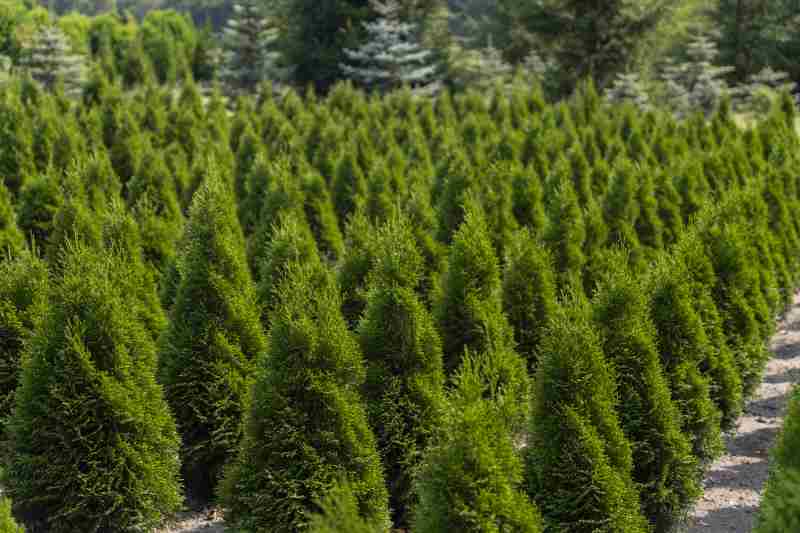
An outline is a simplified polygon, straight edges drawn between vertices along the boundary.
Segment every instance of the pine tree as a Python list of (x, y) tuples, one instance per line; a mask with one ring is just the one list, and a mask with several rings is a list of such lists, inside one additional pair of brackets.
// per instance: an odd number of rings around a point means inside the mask
[(618, 413), (623, 430), (632, 444), (633, 478), (640, 488), (642, 511), (659, 532), (670, 531), (684, 510), (700, 494), (697, 460), (693, 457), (689, 437), (682, 433), (682, 419), (677, 404), (673, 402), (667, 378), (662, 371), (656, 338), (656, 330), (649, 318), (648, 302), (645, 287), (625, 267), (627, 260), (624, 253), (618, 253), (616, 263), (622, 266), (609, 274), (601, 281), (592, 302), (594, 320), (602, 336), (603, 351), (615, 369), (619, 399)]
[(280, 288), (280, 304), (273, 318), (267, 350), (259, 359), (249, 409), (245, 417), (245, 434), (237, 457), (226, 471), (222, 492), (227, 522), (234, 527), (249, 530), (288, 532), (308, 529), (316, 505), (343, 477), (351, 484), (361, 519), (388, 527), (387, 494), (375, 441), (359, 392), (365, 378), (365, 369), (361, 353), (341, 314), (339, 290), (332, 275), (321, 266), (295, 269)]
[(34, 36), (31, 44), (24, 55), (23, 64), (28, 70), (32, 78), (43, 85), (47, 90), (53, 90), (58, 82), (63, 84), (66, 93), (74, 96), (80, 94), (85, 75), (83, 57), (72, 52), (71, 47), (65, 34), (56, 26), (43, 26)]
[(377, 20), (363, 23), (366, 35), (365, 42), (357, 49), (343, 49), (348, 62), (340, 63), (340, 68), (344, 74), (366, 88), (386, 92), (399, 88), (404, 85), (410, 86), (415, 93), (433, 94), (440, 89), (439, 75), (433, 52), (424, 48), (420, 41), (418, 28), (413, 24), (403, 20), (401, 12), (402, 6), (395, 0), (370, 0), (370, 6), (377, 15)]
[(0, 261), (0, 419), (5, 420), (11, 413), (14, 403), (14, 393), (17, 388), (23, 350), (31, 337), (39, 320), (46, 310), (49, 290), (49, 281), (47, 265), (32, 252), (24, 251), (12, 259)]
[(10, 192), (5, 185), (3, 180), (0, 180), (0, 257), (4, 257), (7, 255), (15, 255), (20, 252), (25, 246), (25, 239), (17, 224), (17, 215), (14, 209)]
[(416, 492), (419, 498), (414, 514), (412, 531), (420, 533), (432, 533), (444, 531), (493, 532), (510, 531), (532, 533), (543, 531), (543, 525), (537, 508), (525, 494), (523, 482), (524, 465), (517, 451), (513, 434), (505, 423), (501, 406), (502, 398), (492, 397), (479, 364), (468, 353), (455, 378), (455, 389), (449, 401), (440, 439), (427, 451), (416, 481)]
[(515, 237), (507, 251), (503, 279), (503, 304), (505, 313), (514, 329), (517, 351), (527, 360), (528, 370), (532, 375), (539, 358), (539, 347), (545, 333), (548, 322), (555, 311), (556, 301), (556, 283), (552, 265), (552, 260), (547, 250), (526, 230), (522, 230)]
[(137, 277), (130, 276), (125, 262), (117, 256), (76, 245), (65, 256), (63, 274), (50, 295), (50, 308), (31, 341), (16, 397), (16, 407), (8, 427), (8, 453), (3, 476), (4, 493), (13, 500), (15, 514), (38, 531), (40, 527), (52, 532), (97, 531), (128, 531), (154, 528), (181, 504), (178, 457), (179, 439), (161, 389), (156, 382), (156, 347), (140, 321), (140, 305), (128, 295), (136, 291)]
[(441, 342), (432, 317), (416, 292), (422, 279), (423, 260), (417, 249), (411, 229), (403, 218), (393, 218), (377, 232), (375, 259), (365, 312), (358, 326), (358, 339), (367, 364), (367, 375), (364, 392), (369, 420), (377, 438), (378, 450), (383, 460), (395, 527), (406, 527), (413, 504), (412, 481), (423, 454), (439, 430), (443, 406), (444, 376), (442, 362)]
[(238, 0), (233, 6), (233, 12), (224, 29), (223, 42), (222, 67), (219, 77), (235, 92), (251, 93), (264, 81), (281, 81), (286, 78), (287, 72), (277, 66), (281, 55), (276, 49), (279, 33), (270, 20), (262, 14), (262, 4), (256, 0)]
[(243, 236), (238, 222), (232, 191), (212, 167), (194, 198), (178, 265), (180, 276), (169, 326), (162, 339), (160, 349), (161, 377), (167, 399), (175, 415), (183, 442), (182, 454), (184, 478), (189, 494), (201, 502), (211, 497), (225, 462), (232, 456), (241, 437), (241, 419), (249, 386), (254, 358), (265, 346), (253, 284), (246, 262)]
[(591, 323), (588, 304), (572, 294), (551, 320), (541, 347), (541, 357), (537, 373), (529, 437), (526, 450), (528, 491), (539, 507), (546, 522), (572, 532), (649, 532), (648, 523), (641, 514), (638, 493), (631, 477), (633, 470), (631, 445), (625, 436), (617, 414), (615, 376), (603, 355), (600, 336)]

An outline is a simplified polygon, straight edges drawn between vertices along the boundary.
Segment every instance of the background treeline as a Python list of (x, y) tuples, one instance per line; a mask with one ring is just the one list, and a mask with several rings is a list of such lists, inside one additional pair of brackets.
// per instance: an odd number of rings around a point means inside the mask
[(785, 93), (751, 129), (739, 128), (726, 101), (709, 117), (700, 110), (679, 121), (668, 111), (605, 102), (590, 81), (567, 101), (549, 105), (536, 84), (419, 98), (409, 88), (377, 98), (343, 83), (321, 98), (312, 93), (237, 97), (230, 106), (217, 90), (205, 98), (189, 76), (179, 91), (151, 81), (135, 92), (101, 78), (76, 100), (27, 79), (8, 82), (0, 93), (0, 243), (0, 378), (3, 411), (2, 486), (16, 518), (33, 531), (136, 531), (153, 527), (188, 499), (194, 505), (218, 501), (230, 527), (240, 531), (384, 531), (392, 525), (418, 531), (669, 531), (700, 493), (703, 467), (721, 452), (721, 431), (731, 426), (760, 377), (776, 317), (785, 307), (800, 276), (799, 156), (793, 99)]
[[(684, 98), (701, 99), (728, 91), (735, 95), (779, 87), (785, 80), (800, 82), (798, 17), (800, 6), (791, 0), (633, 0), (587, 3), (568, 0), (533, 2), (474, 0), (333, 0), (320, 3), (303, 0), (207, 0), (110, 0), (106, 2), (7, 0), (0, 6), (0, 52), (20, 66), (38, 28), (54, 22), (67, 34), (73, 52), (83, 54), (107, 73), (121, 75), (129, 83), (140, 82), (149, 61), (159, 80), (173, 82), (193, 73), (196, 81), (225, 80), (225, 51), (231, 46), (230, 25), (237, 15), (236, 6), (255, 9), (262, 21), (254, 26), (252, 21), (238, 26), (253, 41), (238, 44), (262, 55), (246, 63), (262, 80), (325, 91), (338, 81), (348, 78), (370, 90), (388, 86), (359, 78), (349, 65), (374, 76), (375, 56), (353, 54), (370, 44), (386, 51), (392, 42), (413, 43), (429, 53), (410, 62), (427, 66), (436, 79), (453, 90), (508, 82), (513, 75), (539, 80), (551, 98), (569, 96), (579, 80), (590, 77), (602, 92), (622, 83), (622, 94), (637, 101), (643, 98), (674, 104)], [(409, 71), (397, 78), (413, 86), (423, 83)], [(393, 65), (378, 65), (396, 76), (401, 68), (400, 56)], [(382, 19), (389, 24), (368, 28)]]

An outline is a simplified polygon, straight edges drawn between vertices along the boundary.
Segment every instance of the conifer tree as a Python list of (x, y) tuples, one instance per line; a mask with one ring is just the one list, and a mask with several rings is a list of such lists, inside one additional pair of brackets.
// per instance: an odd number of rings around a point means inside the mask
[(631, 445), (625, 436), (616, 411), (615, 375), (603, 356), (600, 336), (592, 325), (587, 302), (572, 294), (552, 318), (541, 346), (541, 357), (537, 373), (528, 444), (526, 450), (528, 491), (539, 507), (546, 523), (557, 524), (559, 528), (577, 533), (603, 531), (647, 532), (650, 526), (640, 512), (639, 496), (631, 477), (633, 470)]
[(439, 90), (438, 71), (433, 52), (424, 48), (420, 41), (419, 31), (414, 24), (404, 21), (401, 15), (401, 4), (395, 0), (370, 0), (370, 5), (378, 18), (373, 21), (363, 23), (366, 34), (365, 42), (357, 49), (343, 49), (348, 62), (339, 64), (344, 74), (366, 88), (386, 92), (399, 88), (403, 85), (411, 86), (414, 92), (432, 94)]
[(412, 480), (423, 453), (439, 430), (443, 406), (444, 376), (442, 362), (441, 342), (432, 317), (416, 292), (422, 279), (423, 259), (417, 249), (410, 226), (404, 219), (395, 217), (378, 230), (374, 266), (364, 314), (358, 326), (358, 339), (367, 364), (367, 374), (364, 391), (370, 423), (374, 431), (386, 474), (395, 526), (406, 527), (414, 499), (412, 495)]
[(2, 498), (0, 501), (0, 531), (7, 533), (25, 533), (25, 529), (17, 524), (12, 514), (12, 508), (11, 501), (7, 498)]
[(11, 413), (14, 403), (14, 393), (17, 388), (23, 350), (31, 337), (39, 320), (47, 309), (49, 282), (47, 265), (32, 252), (23, 249), (16, 257), (0, 262), (0, 419), (5, 420)]
[(18, 214), (17, 222), (20, 229), (32, 243), (46, 243), (53, 227), (53, 219), (63, 200), (63, 196), (61, 192), (55, 175), (37, 174), (28, 180), (20, 193), (17, 210)]
[[(623, 267), (607, 274), (599, 285), (593, 301), (593, 318), (602, 336), (603, 351), (615, 370), (619, 400), (618, 413), (623, 430), (632, 445), (633, 470), (632, 477), (639, 487), (643, 513), (659, 532), (670, 531), (685, 508), (700, 495), (697, 460), (693, 457), (689, 437), (682, 433), (682, 417), (677, 404), (673, 402), (667, 378), (662, 371), (656, 338), (656, 328), (650, 320), (647, 296), (645, 286)], [(619, 266), (627, 263), (624, 253), (618, 253), (616, 262)]]
[(586, 262), (586, 257), (583, 251), (584, 242), (586, 238), (586, 229), (583, 217), (572, 182), (569, 178), (563, 178), (558, 185), (549, 204), (549, 222), (544, 237), (553, 254), (557, 278), (559, 287), (563, 288), (573, 283), (580, 282), (582, 270)]
[(262, 12), (262, 4), (255, 0), (238, 0), (233, 6), (233, 12), (223, 31), (222, 69), (219, 77), (235, 92), (253, 92), (264, 80), (282, 81), (288, 73), (277, 66), (281, 54), (276, 50), (276, 43), (279, 38), (278, 30)]
[(57, 83), (62, 83), (67, 94), (79, 96), (85, 76), (83, 57), (73, 53), (66, 35), (56, 26), (43, 26), (34, 36), (33, 41), (23, 57), (23, 64), (27, 69), (33, 79), (40, 83), (48, 90), (53, 90)]
[(530, 231), (523, 229), (515, 235), (506, 255), (503, 278), (503, 304), (505, 313), (514, 329), (517, 350), (527, 361), (529, 372), (533, 373), (539, 357), (539, 346), (545, 333), (550, 318), (555, 311), (556, 301), (556, 283), (550, 255), (544, 247), (536, 241)]
[[(721, 412), (712, 400), (712, 382), (716, 392), (718, 404), (726, 405), (728, 410), (736, 409), (730, 402), (738, 402), (741, 393), (740, 384), (729, 366), (730, 362), (719, 358), (720, 353), (713, 350), (693, 300), (690, 272), (678, 261), (663, 259), (661, 264), (654, 271), (651, 280), (650, 313), (656, 328), (658, 344), (662, 367), (669, 381), (673, 399), (681, 410), (683, 431), (690, 437), (693, 452), (701, 464), (713, 459), (721, 449), (720, 431)], [(712, 375), (702, 375), (701, 366), (705, 366)]]
[(12, 198), (9, 190), (5, 185), (3, 180), (0, 180), (0, 256), (4, 257), (9, 254), (14, 256), (21, 251), (25, 246), (25, 239), (17, 224), (17, 216), (12, 203)]
[(3, 479), (4, 492), (13, 500), (15, 514), (34, 528), (53, 532), (96, 531), (128, 531), (154, 528), (181, 503), (178, 459), (179, 439), (161, 388), (156, 382), (156, 347), (140, 321), (140, 305), (128, 295), (136, 290), (136, 276), (130, 276), (125, 262), (115, 255), (77, 245), (69, 250), (64, 260), (63, 277), (56, 283), (50, 298), (50, 308), (32, 339), (16, 398), (16, 407), (8, 425), (8, 452)]
[(176, 418), (183, 443), (182, 454), (184, 478), (189, 494), (201, 502), (211, 497), (224, 464), (232, 456), (241, 437), (241, 419), (251, 379), (253, 360), (264, 348), (265, 343), (260, 324), (254, 286), (247, 265), (242, 232), (238, 222), (232, 191), (212, 167), (194, 198), (178, 264), (179, 280), (169, 326), (160, 342), (160, 373), (166, 396)]
[(350, 326), (356, 326), (366, 306), (366, 291), (368, 287), (368, 277), (374, 265), (375, 257), (375, 237), (376, 229), (363, 212), (359, 210), (349, 219), (346, 230), (346, 243), (345, 252), (337, 268), (337, 279), (341, 289), (343, 298), (342, 311), (345, 318)]
[(502, 311), (502, 287), (500, 265), (490, 239), (483, 210), (473, 199), (466, 207), (465, 220), (454, 236), (447, 268), (442, 281), (441, 294), (435, 306), (435, 313), (442, 338), (445, 370), (449, 376), (459, 367), (465, 348), (475, 353), (481, 353), (489, 349), (513, 346), (513, 331)]
[(373, 520), (366, 520), (360, 514), (359, 505), (354, 493), (354, 489), (348, 481), (342, 480), (333, 486), (318, 504), (321, 512), (312, 514), (308, 529), (309, 533), (383, 533), (386, 524)]
[(222, 490), (227, 522), (234, 527), (249, 530), (284, 532), (307, 530), (320, 500), (343, 478), (352, 486), (360, 517), (385, 529), (389, 526), (387, 495), (376, 445), (359, 392), (365, 378), (365, 369), (361, 353), (341, 314), (339, 290), (332, 275), (323, 266), (294, 269), (280, 289), (280, 304), (273, 318), (267, 350), (259, 359), (249, 409), (245, 417), (245, 435), (236, 458), (227, 470)]
[(455, 378), (455, 389), (450, 398), (442, 430), (442, 437), (427, 451), (416, 481), (416, 492), (419, 498), (414, 514), (412, 531), (420, 533), (433, 533), (443, 531), (480, 531), (491, 532), (510, 531), (532, 533), (543, 531), (543, 525), (537, 508), (525, 494), (523, 482), (524, 465), (517, 452), (512, 432), (506, 424), (500, 408), (501, 398), (492, 397), (479, 364), (475, 364), (472, 355), (467, 355)]

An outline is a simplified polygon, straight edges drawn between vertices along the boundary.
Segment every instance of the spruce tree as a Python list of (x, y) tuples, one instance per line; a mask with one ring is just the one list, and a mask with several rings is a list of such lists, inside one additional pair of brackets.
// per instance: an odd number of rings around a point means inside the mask
[(700, 494), (697, 460), (693, 457), (689, 437), (683, 434), (681, 412), (672, 398), (667, 378), (662, 371), (661, 362), (656, 341), (656, 329), (649, 317), (648, 299), (644, 285), (625, 268), (627, 261), (623, 253), (618, 253), (616, 264), (622, 266), (603, 278), (592, 301), (594, 320), (602, 336), (603, 350), (610, 364), (614, 366), (617, 382), (620, 424), (632, 445), (633, 471), (632, 476), (640, 490), (642, 511), (659, 532), (669, 532), (688, 505)]
[(364, 314), (358, 325), (358, 339), (367, 364), (367, 371), (364, 392), (369, 420), (377, 439), (378, 449), (383, 460), (395, 527), (406, 527), (413, 504), (412, 481), (423, 454), (439, 430), (443, 406), (444, 376), (442, 362), (441, 342), (432, 317), (416, 292), (422, 280), (423, 260), (417, 249), (410, 226), (404, 219), (395, 217), (378, 230), (374, 266)]
[(212, 167), (194, 198), (178, 262), (179, 280), (169, 326), (160, 342), (160, 373), (166, 396), (176, 418), (183, 442), (182, 453), (184, 479), (190, 495), (201, 502), (211, 498), (223, 466), (232, 456), (241, 437), (241, 420), (250, 383), (254, 358), (265, 346), (253, 284), (247, 265), (242, 232), (238, 222), (232, 191)]
[(556, 310), (556, 281), (549, 252), (536, 240), (530, 231), (524, 229), (517, 233), (507, 251), (503, 276), (503, 304), (505, 313), (513, 327), (517, 350), (527, 361), (528, 371), (533, 373), (539, 358), (539, 347), (545, 333), (550, 318)]
[(137, 276), (130, 276), (125, 262), (115, 255), (75, 245), (64, 257), (63, 277), (56, 283), (50, 297), (50, 307), (29, 346), (16, 399), (16, 406), (8, 427), (8, 451), (3, 478), (4, 491), (13, 501), (15, 514), (34, 529), (56, 532), (93, 531), (133, 531), (153, 528), (180, 505), (178, 436), (161, 388), (156, 382), (156, 347), (140, 321), (141, 306), (128, 295), (136, 290)]
[(518, 453), (513, 434), (505, 423), (500, 405), (502, 398), (493, 397), (478, 364), (469, 353), (455, 376), (455, 389), (450, 398), (440, 437), (427, 452), (416, 480), (416, 490), (419, 500), (414, 512), (412, 531), (419, 533), (434, 533), (443, 531), (488, 532), (510, 531), (532, 533), (543, 531), (543, 525), (537, 508), (524, 492), (524, 465)]
[(413, 24), (403, 20), (401, 12), (402, 5), (396, 0), (370, 0), (370, 6), (377, 15), (377, 20), (363, 23), (366, 35), (364, 44), (356, 49), (343, 49), (348, 62), (339, 64), (343, 73), (365, 88), (387, 92), (405, 85), (410, 86), (414, 92), (432, 94), (439, 90), (438, 71), (433, 52), (424, 48), (420, 42), (419, 29)]
[(615, 374), (603, 356), (600, 335), (592, 324), (587, 302), (572, 294), (551, 320), (541, 347), (541, 357), (537, 373), (529, 436), (526, 450), (528, 491), (539, 507), (546, 522), (571, 532), (648, 532), (649, 526), (640, 512), (639, 496), (632, 478), (633, 464), (631, 445), (625, 436), (617, 414)]
[(294, 269), (280, 289), (280, 304), (273, 318), (266, 352), (259, 358), (249, 408), (244, 420), (245, 434), (237, 456), (226, 471), (222, 492), (227, 522), (235, 528), (257, 531), (289, 532), (307, 529), (317, 509), (316, 504), (343, 478), (351, 484), (361, 518), (388, 528), (389, 522), (387, 495), (376, 445), (359, 392), (365, 378), (365, 369), (361, 353), (340, 312), (340, 294), (334, 278), (323, 266)]
[(14, 255), (22, 251), (25, 246), (25, 239), (17, 224), (17, 215), (14, 209), (10, 192), (5, 185), (3, 180), (0, 180), (0, 257), (5, 257), (7, 254)]
[(279, 38), (278, 30), (262, 12), (262, 4), (255, 0), (238, 0), (233, 6), (232, 16), (227, 22), (223, 32), (222, 68), (220, 74), (221, 80), (227, 84), (234, 93), (240, 92), (251, 93), (264, 81), (282, 81), (288, 73), (277, 66), (281, 54), (276, 50), (276, 43)]
[(27, 69), (33, 79), (42, 84), (46, 89), (51, 90), (56, 88), (57, 83), (62, 83), (67, 94), (74, 96), (79, 96), (85, 76), (84, 58), (72, 52), (67, 36), (56, 26), (43, 26), (34, 36), (31, 45), (25, 52), (22, 62)]

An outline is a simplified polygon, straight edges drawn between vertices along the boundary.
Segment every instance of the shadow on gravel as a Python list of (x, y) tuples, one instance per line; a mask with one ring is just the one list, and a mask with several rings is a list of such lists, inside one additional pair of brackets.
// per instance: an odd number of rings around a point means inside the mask
[(783, 343), (775, 345), (771, 348), (772, 353), (775, 354), (773, 358), (785, 360), (793, 359), (798, 356), (798, 348), (797, 343), (793, 342), (789, 343)]
[(783, 417), (787, 403), (793, 391), (788, 391), (781, 394), (757, 400), (750, 401), (746, 406), (744, 412), (747, 415), (758, 417), (762, 417), (766, 419)]
[(785, 372), (778, 374), (765, 376), (762, 382), (769, 384), (782, 384), (789, 383), (793, 384), (799, 382), (800, 382), (800, 369), (792, 368), (788, 368)]
[(760, 487), (766, 482), (769, 471), (769, 466), (768, 457), (765, 453), (764, 457), (759, 457), (752, 463), (746, 463), (721, 469), (717, 469), (707, 472), (705, 490), (718, 488), (731, 489), (754, 490), (753, 485), (756, 484)]
[[(703, 518), (695, 518), (691, 519), (685, 530), (688, 533), (698, 533), (702, 532), (713, 533), (726, 533), (730, 532), (745, 533), (750, 531), (754, 522), (757, 511), (757, 507), (751, 506), (737, 506), (711, 512)], [(743, 522), (749, 522), (749, 528), (747, 524), (743, 524)], [(747, 529), (742, 529), (743, 525)]]
[(767, 458), (769, 449), (772, 447), (780, 428), (776, 427), (765, 427), (757, 430), (735, 436), (728, 441), (727, 446), (729, 455), (740, 455), (752, 457)]

